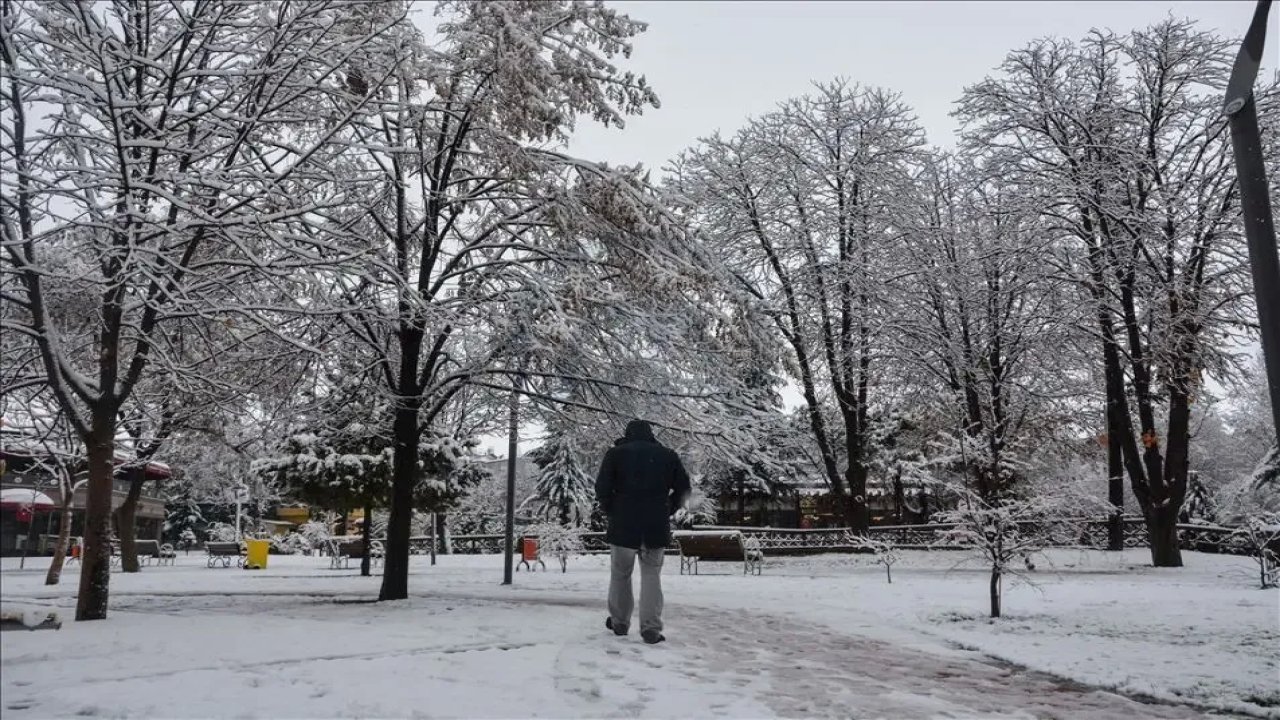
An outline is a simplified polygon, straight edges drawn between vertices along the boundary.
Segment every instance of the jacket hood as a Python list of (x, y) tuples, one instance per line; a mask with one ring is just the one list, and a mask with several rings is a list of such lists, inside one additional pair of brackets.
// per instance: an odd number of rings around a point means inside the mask
[(623, 440), (628, 442), (633, 441), (637, 441), (656, 442), (651, 425), (647, 421), (637, 420), (630, 421), (626, 427)]

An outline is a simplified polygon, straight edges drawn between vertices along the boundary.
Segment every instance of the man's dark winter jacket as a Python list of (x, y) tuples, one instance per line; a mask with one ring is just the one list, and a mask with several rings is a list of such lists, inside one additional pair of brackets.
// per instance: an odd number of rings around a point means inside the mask
[(607, 540), (608, 544), (631, 548), (664, 548), (670, 543), (670, 517), (686, 500), (690, 491), (690, 480), (677, 453), (655, 441), (650, 423), (634, 419), (628, 425), (623, 439), (606, 452), (596, 482), (597, 499), (602, 510), (609, 518)]

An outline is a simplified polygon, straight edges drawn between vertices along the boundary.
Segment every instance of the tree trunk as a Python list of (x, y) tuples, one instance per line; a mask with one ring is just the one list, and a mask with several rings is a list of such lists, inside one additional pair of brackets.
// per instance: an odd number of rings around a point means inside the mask
[(1178, 508), (1170, 506), (1164, 507), (1154, 507), (1144, 512), (1148, 530), (1152, 562), (1155, 567), (1183, 567), (1176, 526)]
[(79, 621), (106, 619), (108, 606), (111, 550), (112, 485), (114, 474), (114, 460), (115, 412), (95, 412), (94, 424), (87, 442), (88, 474), (83, 553), (81, 559), (82, 565), (75, 619)]
[(889, 563), (885, 563), (887, 581), (890, 585), (892, 583), (891, 572), (891, 566)]
[(846, 480), (849, 493), (846, 500), (846, 520), (853, 533), (860, 535), (866, 535), (869, 530), (869, 510), (866, 500), (867, 469), (860, 460), (851, 460), (846, 476)]
[(898, 524), (905, 524), (904, 515), (904, 510), (905, 502), (903, 485), (901, 479), (901, 470), (899, 469), (895, 476), (894, 483), (895, 522)]
[(366, 577), (371, 575), (371, 550), (372, 528), (372, 499), (366, 499), (363, 510), (364, 514), (364, 520), (362, 524), (362, 538), (364, 553), (361, 562), (361, 575)]
[(999, 566), (993, 564), (990, 582), (990, 617), (995, 618), (1001, 617), (1001, 572)]
[[(1115, 416), (1119, 409), (1116, 402), (1109, 398), (1107, 404), (1107, 434), (1108, 486), (1111, 511), (1108, 520), (1108, 541), (1107, 550), (1112, 551), (1122, 551), (1124, 547), (1123, 514), (1124, 492), (1124, 469), (1122, 453), (1122, 438), (1120, 432), (1120, 424)], [(1108, 383), (1108, 395), (1111, 391), (1110, 383)]]
[(59, 583), (62, 569), (64, 565), (70, 537), (72, 520), (71, 515), (71, 507), (74, 493), (69, 491), (64, 494), (60, 513), (59, 534), (55, 545), (53, 558), (45, 580), (45, 585), (55, 585)]
[(745, 525), (745, 482), (740, 478), (738, 485), (738, 516), (736, 525)]
[(393, 460), (393, 479), (383, 578), (378, 600), (393, 600), (406, 599), (408, 595), (407, 579), (409, 567), (411, 526), (414, 488), (417, 480), (419, 438), (418, 404), (402, 399), (396, 410), (393, 428), (395, 444)]
[(433, 524), (435, 529), (440, 552), (442, 554), (448, 555), (452, 554), (451, 543), (451, 537), (448, 522), (448, 513), (437, 513)]
[(136, 573), (140, 571), (140, 564), (136, 554), (136, 512), (145, 478), (145, 467), (136, 467), (128, 470), (130, 482), (126, 497), (116, 512), (116, 520), (121, 551), (121, 567), (124, 572)]

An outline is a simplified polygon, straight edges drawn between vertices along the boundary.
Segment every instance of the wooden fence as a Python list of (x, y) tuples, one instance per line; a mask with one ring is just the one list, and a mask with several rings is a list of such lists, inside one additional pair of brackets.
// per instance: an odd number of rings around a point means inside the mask
[[(757, 539), (766, 553), (776, 556), (858, 551), (859, 545), (848, 528), (801, 529), (717, 526), (697, 526), (698, 530), (739, 530), (747, 537)], [(872, 526), (869, 533), (871, 538), (887, 540), (900, 547), (918, 549), (964, 549), (946, 534), (956, 526), (950, 524), (932, 523), (917, 525)], [(1178, 524), (1180, 546), (1186, 550), (1218, 553), (1247, 554), (1247, 550), (1233, 540), (1234, 528), (1209, 525)], [(1064, 523), (1072, 528), (1070, 533), (1049, 533), (1058, 538), (1054, 546), (1107, 549), (1108, 523), (1104, 520)], [(504, 536), (500, 534), (453, 535), (451, 551), (455, 554), (499, 554), (503, 552)], [(1146, 529), (1142, 517), (1124, 517), (1123, 522), (1125, 548), (1139, 548), (1148, 546)], [(582, 537), (587, 552), (607, 552), (608, 546), (603, 533), (585, 533)], [(413, 552), (425, 554), (429, 552), (431, 539), (428, 535), (410, 538)], [(443, 540), (438, 538), (438, 552), (444, 553)]]

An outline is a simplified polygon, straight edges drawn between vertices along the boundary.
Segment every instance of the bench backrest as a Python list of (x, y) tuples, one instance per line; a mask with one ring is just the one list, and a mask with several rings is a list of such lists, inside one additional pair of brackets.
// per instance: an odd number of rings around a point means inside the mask
[(691, 557), (697, 557), (702, 560), (714, 560), (737, 561), (745, 559), (742, 535), (738, 533), (727, 533), (723, 534), (692, 534), (686, 535), (676, 534), (674, 538), (682, 554)]
[(337, 554), (342, 556), (363, 558), (365, 554), (364, 544), (362, 540), (355, 540), (353, 541), (345, 541), (338, 544), (338, 550)]
[(240, 555), (239, 543), (235, 542), (218, 542), (206, 542), (205, 547), (209, 555)]
[(160, 546), (158, 541), (152, 540), (138, 540), (135, 544), (135, 551), (137, 556), (147, 556), (155, 558), (160, 558)]

